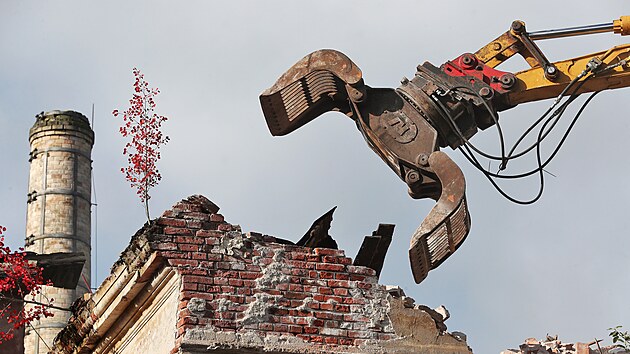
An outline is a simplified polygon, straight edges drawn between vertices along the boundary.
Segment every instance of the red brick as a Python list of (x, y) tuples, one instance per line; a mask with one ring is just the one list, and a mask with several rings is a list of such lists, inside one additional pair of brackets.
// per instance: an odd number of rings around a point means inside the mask
[(312, 296), (314, 300), (322, 302), (326, 301), (325, 299), (325, 295), (321, 294), (316, 294)]
[(236, 329), (236, 323), (232, 321), (228, 320), (213, 320), (212, 322), (214, 326), (222, 328), (227, 328)]
[(230, 320), (234, 320), (235, 318), (235, 313), (230, 311), (221, 311), (220, 314), (220, 319)]
[(306, 254), (298, 252), (290, 252), (286, 254), (287, 258), (294, 260), (299, 260), (303, 261), (306, 260)]
[(300, 292), (304, 292), (304, 287), (302, 285), (298, 284), (291, 283), (290, 285), (289, 283), (289, 290), (291, 291)]
[(183, 276), (182, 277), (182, 282), (185, 283), (190, 283), (209, 284), (213, 284), (214, 280), (212, 277), (208, 277), (189, 275), (185, 275)]
[(335, 279), (340, 280), (350, 280), (350, 275), (346, 273), (335, 273)]
[(179, 299), (180, 301), (192, 299), (190, 298), (194, 297), (201, 298), (210, 301), (216, 298), (213, 294), (209, 294), (196, 292), (186, 291), (182, 291), (180, 294)]
[(288, 325), (282, 324), (275, 324), (273, 325), (273, 329), (275, 332), (279, 332), (286, 333), (288, 330)]
[(181, 326), (188, 324), (196, 324), (198, 323), (198, 319), (196, 317), (188, 316), (190, 317), (185, 317), (180, 319), (177, 324), (178, 327)]
[(199, 246), (197, 245), (185, 243), (181, 244), (179, 244), (178, 247), (180, 250), (185, 251), (191, 252), (194, 251), (199, 251)]
[(345, 265), (335, 264), (323, 263), (319, 263), (315, 265), (317, 270), (322, 270), (336, 272), (344, 271), (346, 267)]
[(160, 256), (162, 256), (164, 258), (170, 259), (189, 258), (187, 253), (179, 251), (160, 251)]
[(350, 312), (350, 307), (347, 305), (336, 304), (334, 307), (334, 310), (337, 312)]
[[(310, 336), (308, 335), (300, 334), (298, 334), (295, 336), (307, 342), (310, 340)], [(175, 352), (174, 354), (176, 354)]]
[(346, 257), (325, 256), (324, 256), (322, 258), (322, 262), (327, 263), (331, 263), (347, 265), (352, 263), (351, 259)]
[(309, 319), (304, 317), (299, 317), (295, 318), (295, 324), (300, 325), (308, 325), (309, 323)]
[(350, 286), (350, 285), (349, 281), (343, 280), (328, 280), (327, 283), (329, 287), (333, 287), (340, 288), (340, 287), (345, 288), (349, 288)]
[(175, 238), (175, 242), (180, 243), (203, 244), (205, 241), (205, 239), (192, 236), (176, 236)]
[(344, 314), (343, 316), (343, 320), (346, 322), (369, 322), (369, 320), (366, 316), (358, 314)]
[(363, 289), (370, 289), (372, 288), (372, 284), (370, 283), (361, 282), (357, 282), (356, 285), (356, 287)]
[(314, 250), (314, 254), (316, 255), (320, 255), (343, 257), (345, 256), (345, 252), (342, 250), (335, 249), (321, 248), (315, 248)]
[(177, 250), (177, 244), (170, 242), (154, 242), (156, 243), (152, 243), (152, 249), (159, 250), (167, 250), (172, 251)]
[(218, 262), (223, 260), (223, 259), (222, 255), (218, 254), (207, 254), (206, 256), (209, 261)]
[(249, 280), (243, 280), (243, 286), (251, 288), (255, 288), (257, 285), (255, 280), (251, 280), (247, 279)]
[(361, 338), (363, 339), (368, 338), (371, 336), (371, 332), (365, 331), (353, 331), (349, 330), (346, 335), (350, 338)]
[(182, 215), (182, 218), (187, 219), (199, 220), (204, 221), (208, 221), (209, 219), (209, 215), (205, 213), (201, 212), (195, 212), (197, 211), (193, 212), (189, 212)]
[(252, 293), (252, 289), (248, 288), (244, 288), (240, 287), (236, 289), (236, 294), (239, 295), (251, 295)]
[(187, 290), (191, 291), (194, 290), (198, 290), (198, 284), (194, 283), (186, 283), (186, 282), (182, 284), (182, 290)]
[(310, 338), (310, 342), (319, 343), (323, 343), (324, 341), (324, 337), (322, 336), (318, 336), (312, 335)]
[(350, 346), (354, 345), (354, 340), (345, 338), (339, 338), (339, 344), (342, 345)]
[(329, 303), (321, 303), (320, 305), (320, 309), (323, 310), (328, 311), (332, 311), (334, 309), (334, 305)]
[(217, 269), (228, 270), (232, 269), (231, 268), (231, 266), (230, 262), (227, 262), (223, 261), (225, 262), (216, 262), (216, 265)]
[(234, 293), (234, 289), (236, 289), (232, 286), (227, 285), (223, 285), (222, 287), (221, 285), (221, 291), (224, 293)]
[(188, 235), (192, 236), (193, 234), (191, 230), (186, 228), (172, 227), (169, 226), (164, 228), (164, 233), (168, 235)]
[(358, 266), (348, 265), (346, 270), (350, 273), (369, 276), (375, 276), (377, 272), (373, 269), (366, 267), (362, 266)]
[(231, 278), (229, 279), (228, 280), (228, 284), (235, 287), (242, 287), (243, 285), (243, 281), (241, 279)]
[(203, 224), (202, 221), (198, 220), (186, 220), (186, 226), (189, 228), (195, 229), (199, 229), (201, 228)]
[[(323, 319), (331, 319), (334, 317), (332, 313), (326, 312), (315, 312), (314, 314), (316, 318)], [(320, 306), (321, 308), (321, 305), (325, 305), (324, 304), (320, 304)]]
[(181, 219), (169, 218), (162, 217), (158, 219), (156, 223), (159, 225), (177, 227), (182, 227), (186, 226), (186, 221)]
[(182, 267), (177, 271), (182, 275), (192, 275), (208, 277), (210, 276), (208, 270), (200, 267), (193, 267), (195, 268), (187, 267)]
[(295, 324), (295, 321), (293, 317), (289, 314), (291, 312), (288, 310), (283, 310), (286, 311), (286, 315), (281, 316), (280, 319), (280, 323), (284, 324), (291, 325)]
[(242, 279), (255, 279), (260, 277), (261, 275), (261, 273), (255, 272), (250, 272), (243, 271), (239, 272), (239, 277)]
[(339, 322), (337, 321), (326, 320), (324, 324), (324, 328), (339, 328)]
[(312, 320), (312, 326), (317, 327), (323, 327), (324, 323), (324, 321), (320, 319), (316, 319)]
[(333, 279), (334, 277), (334, 273), (328, 272), (321, 271), (323, 272), (319, 272), (319, 277), (322, 279)]
[(348, 289), (344, 288), (336, 288), (332, 290), (335, 295), (344, 296), (348, 296), (349, 292)]
[(309, 269), (314, 269), (315, 263), (306, 262), (302, 261), (294, 260), (287, 260), (286, 263), (288, 266), (296, 268)]
[(204, 229), (196, 231), (195, 235), (199, 237), (209, 237), (218, 238), (223, 236), (225, 234), (221, 232), (214, 230), (207, 230)]
[(168, 261), (170, 265), (175, 267), (178, 266), (191, 266), (195, 267), (198, 266), (198, 262), (197, 260), (179, 259), (169, 259), (169, 261)]
[(299, 299), (301, 300), (309, 296), (309, 294), (307, 294), (299, 292), (288, 291), (283, 295), (288, 299)]
[(191, 254), (192, 258), (192, 259), (201, 260), (205, 260), (206, 258), (206, 253), (198, 252), (194, 252)]
[(210, 221), (213, 222), (223, 222), (224, 220), (224, 216), (221, 214), (211, 214), (209, 218)]
[(319, 287), (318, 292), (321, 294), (328, 295), (332, 295), (333, 293), (332, 289), (327, 287)]
[(311, 255), (307, 256), (306, 257), (306, 261), (311, 262), (317, 263), (321, 262), (321, 256)]
[(337, 344), (338, 342), (338, 338), (334, 337), (325, 337), (324, 341), (325, 341), (326, 344)]
[(340, 303), (342, 300), (342, 298), (338, 296), (330, 296), (328, 295), (324, 297), (326, 302)]
[(208, 247), (210, 246), (217, 245), (219, 242), (219, 238), (209, 237), (204, 239), (207, 246), (206, 248), (208, 252), (212, 250), (212, 247)]
[(378, 339), (382, 341), (387, 341), (392, 340), (398, 338), (398, 336), (394, 334), (388, 333), (378, 333)]
[(268, 265), (274, 262), (273, 259), (269, 258), (263, 258), (258, 261), (259, 263), (264, 265)]
[(238, 272), (234, 270), (218, 269), (216, 273), (216, 277), (231, 278), (238, 278)]
[(318, 334), (319, 332), (319, 328), (313, 327), (304, 327), (304, 333), (313, 334)]
[(345, 304), (364, 304), (366, 303), (365, 299), (361, 298), (357, 298), (345, 297), (342, 299), (342, 303)]
[(308, 273), (309, 271), (305, 269), (292, 269), (291, 271), (291, 275), (301, 277), (308, 277)]
[(239, 296), (233, 295), (228, 297), (229, 300), (235, 303), (242, 304), (244, 304), (246, 301), (244, 296)]
[(273, 330), (273, 324), (269, 323), (259, 323), (259, 328), (260, 330), (271, 331)]
[(279, 319), (280, 324), (281, 323), (285, 323), (284, 321), (286, 320), (285, 316), (288, 315), (289, 311), (288, 310), (275, 307), (270, 307), (268, 310), (270, 314), (281, 316)]
[(300, 334), (303, 332), (303, 328), (301, 326), (297, 326), (291, 325), (289, 327), (289, 333)]
[(262, 270), (260, 266), (251, 264), (247, 264), (246, 263), (245, 268), (247, 271), (257, 272), (261, 272)]
[(228, 224), (221, 224), (219, 225), (218, 226), (218, 230), (223, 231), (232, 231), (232, 225)]
[(318, 287), (309, 285), (303, 285), (303, 290), (304, 292), (313, 293), (317, 293)]

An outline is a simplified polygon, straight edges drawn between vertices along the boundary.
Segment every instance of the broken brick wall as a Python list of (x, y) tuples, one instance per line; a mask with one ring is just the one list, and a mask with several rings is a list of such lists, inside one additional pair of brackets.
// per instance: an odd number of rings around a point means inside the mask
[[(177, 338), (178, 345), (185, 348), (205, 350), (209, 343), (219, 348), (255, 348), (284, 351), (320, 351), (334, 349), (340, 351), (368, 351), (383, 347), (383, 344), (403, 340), (403, 336), (397, 334), (391, 315), (392, 308), (389, 295), (385, 287), (377, 282), (376, 272), (370, 268), (352, 265), (352, 260), (341, 250), (302, 247), (280, 243), (276, 238), (253, 233), (243, 234), (238, 227), (225, 223), (217, 208), (189, 201), (178, 204), (156, 221), (161, 230), (153, 235), (154, 246), (182, 276), (182, 287)], [(461, 352), (469, 352), (466, 343), (447, 335), (440, 336), (431, 317), (425, 316), (432, 330), (428, 345), (446, 345), (459, 348)]]

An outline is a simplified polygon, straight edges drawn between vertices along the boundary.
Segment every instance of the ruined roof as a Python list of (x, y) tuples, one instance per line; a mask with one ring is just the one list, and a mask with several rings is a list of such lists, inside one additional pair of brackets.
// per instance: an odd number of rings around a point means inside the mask
[(323, 352), (348, 353), (408, 353), (413, 352), (448, 353), (469, 353), (464, 337), (449, 334), (440, 315), (418, 306), (400, 292), (390, 292), (378, 282), (375, 270), (362, 266), (354, 266), (343, 250), (304, 247), (286, 244), (273, 237), (256, 233), (242, 233), (240, 227), (226, 222), (216, 205), (203, 196), (192, 196), (179, 202), (152, 223), (139, 230), (113, 266), (110, 275), (91, 296), (87, 295), (75, 303), (69, 324), (55, 339), (53, 353), (91, 353), (96, 348), (109, 348), (105, 342), (114, 340), (113, 327), (120, 333), (129, 330), (120, 322), (131, 322), (136, 318), (129, 314), (140, 307), (134, 299), (143, 296), (148, 299), (147, 290), (157, 292), (156, 279), (169, 271), (177, 277), (177, 309), (174, 322), (161, 324), (173, 330), (172, 347), (164, 351), (187, 353), (215, 351), (225, 353), (267, 352), (282, 353), (319, 353)]

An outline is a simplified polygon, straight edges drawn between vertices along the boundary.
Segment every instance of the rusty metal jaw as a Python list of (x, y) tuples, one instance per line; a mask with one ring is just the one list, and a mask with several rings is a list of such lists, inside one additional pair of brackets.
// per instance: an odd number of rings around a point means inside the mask
[(271, 133), (275, 136), (288, 134), (328, 111), (340, 111), (344, 113), (349, 113), (349, 98), (357, 100), (361, 99), (363, 83), (361, 71), (346, 55), (334, 50), (319, 50), (306, 56), (295, 64), (280, 77), (272, 87), (262, 92), (260, 98), (261, 107)]
[(465, 196), (465, 178), (460, 168), (444, 153), (437, 150), (430, 155), (429, 162), (442, 184), (441, 194), (436, 204), (413, 235), (410, 244), (409, 254), (411, 266), (415, 282), (420, 283), (425, 279), (429, 271), (437, 267), (456, 251), (466, 238), (470, 230), (471, 223)]

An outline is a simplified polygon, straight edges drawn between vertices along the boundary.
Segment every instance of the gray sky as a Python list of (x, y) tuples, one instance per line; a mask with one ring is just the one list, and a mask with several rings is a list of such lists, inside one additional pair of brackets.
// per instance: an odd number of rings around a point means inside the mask
[[(624, 323), (629, 328), (630, 240), (627, 236), (628, 165), (627, 157), (630, 102), (627, 89), (602, 93), (589, 106), (564, 148), (548, 169), (557, 177), (549, 177), (543, 199), (532, 206), (517, 206), (503, 199), (458, 152), (447, 150), (465, 172), (473, 230), (459, 251), (418, 286), (413, 282), (407, 256), (409, 238), (434, 203), (409, 199), (405, 186), (366, 145), (351, 120), (340, 114), (327, 114), (286, 137), (274, 138), (268, 133), (257, 96), (302, 56), (320, 48), (333, 48), (344, 52), (362, 69), (366, 83), (373, 87), (397, 87), (400, 77), (413, 75), (416, 65), (428, 60), (436, 66), (465, 52), (473, 52), (506, 30), (514, 18), (526, 21), (529, 31), (606, 22), (630, 13), (627, 1), (585, 1), (561, 2), (539, 1), (520, 2), (322, 1), (134, 1), (56, 1), (52, 2), (4, 0), (0, 4), (0, 223), (9, 228), (9, 244), (16, 247), (23, 243), (28, 171), (28, 131), (39, 111), (72, 108), (89, 116), (94, 102), (96, 141), (93, 154), (98, 212), (98, 260), (93, 274), (101, 281), (144, 219), (142, 207), (118, 170), (125, 164), (118, 128), (121, 122), (111, 116), (112, 109), (124, 109), (131, 94), (132, 67), (141, 68), (150, 84), (159, 87), (158, 112), (171, 118), (163, 128), (172, 140), (164, 149), (160, 166), (164, 181), (152, 191), (151, 210), (155, 217), (186, 195), (203, 194), (220, 206), (227, 220), (250, 230), (298, 241), (315, 218), (338, 204), (331, 233), (352, 258), (364, 237), (381, 222), (397, 224), (380, 282), (399, 285), (418, 302), (434, 307), (444, 304), (451, 312), (448, 329), (466, 332), (475, 353), (498, 353), (507, 347), (517, 347), (525, 338), (556, 334), (566, 341), (589, 341), (607, 336), (606, 328)], [(610, 33), (581, 38), (540, 42), (540, 46), (552, 62), (605, 49), (629, 41)], [(501, 115), (504, 130), (512, 140), (550, 105), (550, 101), (518, 107)], [(526, 197), (536, 193), (535, 179), (507, 186), (517, 196)], [(476, 135), (473, 142), (496, 151), (496, 133), (492, 130)], [(526, 67), (517, 60), (501, 68), (516, 71)]]

